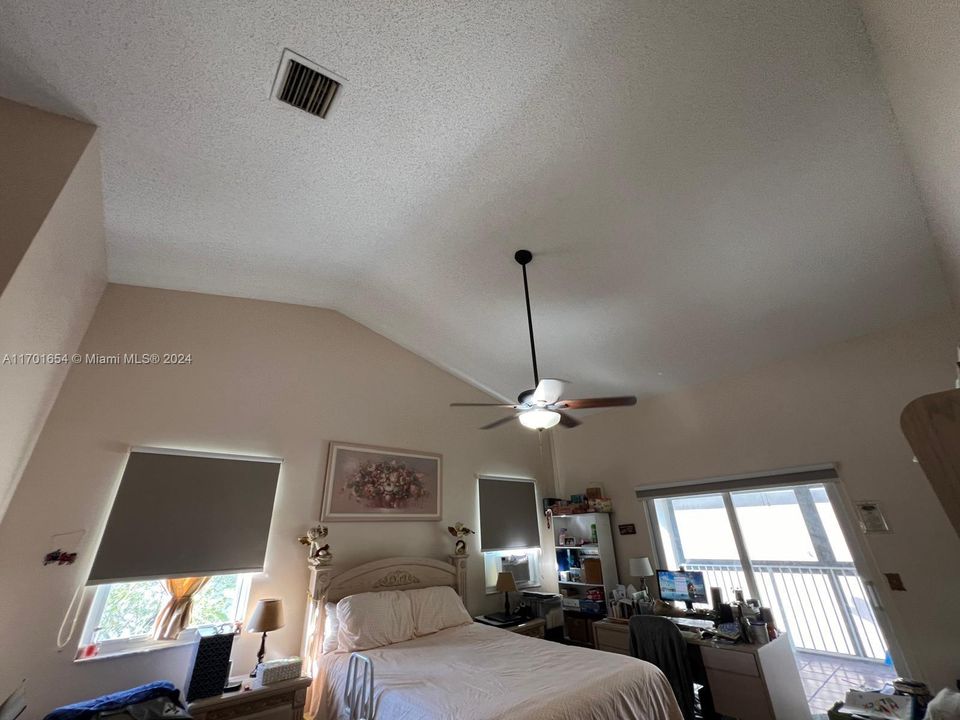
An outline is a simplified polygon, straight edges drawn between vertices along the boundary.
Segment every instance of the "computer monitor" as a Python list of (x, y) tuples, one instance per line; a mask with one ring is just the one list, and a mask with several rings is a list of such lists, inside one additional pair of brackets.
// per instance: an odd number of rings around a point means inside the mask
[(703, 573), (698, 571), (679, 571), (657, 570), (657, 578), (661, 599), (665, 601), (681, 601), (685, 603), (687, 608), (691, 609), (694, 602), (707, 603), (707, 595)]

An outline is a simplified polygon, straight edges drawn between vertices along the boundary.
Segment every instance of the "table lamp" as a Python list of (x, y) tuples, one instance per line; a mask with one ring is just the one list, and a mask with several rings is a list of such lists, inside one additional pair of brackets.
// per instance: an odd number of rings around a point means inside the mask
[(512, 618), (509, 599), (509, 593), (518, 591), (513, 573), (508, 571), (498, 573), (495, 591), (504, 593), (504, 612), (502, 615), (498, 613), (494, 617), (506, 621)]
[(629, 559), (629, 564), (630, 576), (640, 578), (640, 588), (645, 597), (649, 595), (646, 587), (645, 578), (653, 576), (654, 572), (648, 557), (641, 557), (639, 558), (633, 558)]
[(262, 632), (261, 644), (257, 657), (257, 663), (249, 676), (255, 677), (259, 664), (263, 662), (267, 632), (279, 629), (284, 626), (284, 616), (282, 599), (270, 598), (259, 600), (248, 622), (248, 632)]

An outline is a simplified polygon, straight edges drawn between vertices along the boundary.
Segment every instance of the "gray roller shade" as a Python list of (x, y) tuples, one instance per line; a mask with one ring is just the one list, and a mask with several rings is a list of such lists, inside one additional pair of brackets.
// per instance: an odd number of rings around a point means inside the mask
[(89, 585), (146, 579), (212, 575), (262, 571), (280, 467), (280, 460), (246, 458), (238, 456), (202, 456), (138, 449), (130, 453), (88, 581)]
[(540, 547), (539, 520), (535, 483), (531, 480), (479, 477), (480, 530), (481, 552)]
[(675, 495), (710, 494), (744, 489), (748, 490), (774, 486), (817, 484), (838, 480), (837, 468), (832, 465), (820, 465), (780, 471), (756, 473), (745, 475), (714, 478), (675, 484), (637, 486), (634, 493), (638, 499), (664, 497)]

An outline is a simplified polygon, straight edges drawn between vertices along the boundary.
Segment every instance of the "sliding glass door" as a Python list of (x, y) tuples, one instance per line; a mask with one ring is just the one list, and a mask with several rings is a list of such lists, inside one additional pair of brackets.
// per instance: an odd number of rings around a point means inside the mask
[(734, 589), (747, 589), (749, 585), (740, 558), (722, 493), (654, 499), (661, 550), (660, 555), (663, 569), (684, 569), (703, 570), (707, 586), (719, 587), (725, 602), (734, 601)]
[(876, 660), (886, 659), (887, 647), (865, 585), (859, 578), (825, 484), (806, 484), (649, 498), (663, 567), (703, 571), (708, 586), (719, 587), (725, 601), (733, 599), (736, 589), (770, 607), (799, 649)]

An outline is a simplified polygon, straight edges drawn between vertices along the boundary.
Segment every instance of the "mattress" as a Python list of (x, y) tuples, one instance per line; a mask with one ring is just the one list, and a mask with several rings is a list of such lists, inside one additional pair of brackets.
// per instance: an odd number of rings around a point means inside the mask
[[(615, 654), (563, 645), (475, 623), (392, 645), (361, 652), (374, 662), (376, 720), (492, 720), (503, 717), (513, 720), (683, 720), (667, 680), (658, 668), (641, 660)], [(349, 653), (330, 653), (324, 656), (317, 673), (322, 690), (317, 720), (347, 720), (343, 702)]]

